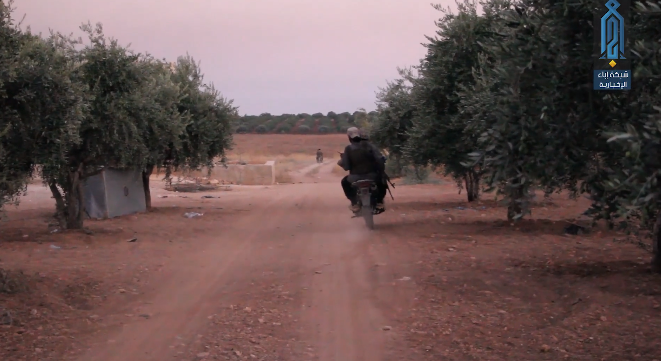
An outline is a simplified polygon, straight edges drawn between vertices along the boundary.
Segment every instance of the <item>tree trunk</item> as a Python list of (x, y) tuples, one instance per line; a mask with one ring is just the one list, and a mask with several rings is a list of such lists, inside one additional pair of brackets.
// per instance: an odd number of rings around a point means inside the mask
[(661, 211), (658, 213), (653, 232), (652, 242), (653, 248), (653, 257), (651, 263), (653, 272), (661, 273)]
[(84, 200), (81, 171), (74, 171), (67, 174), (66, 186), (62, 186), (62, 192), (54, 180), (49, 181), (48, 185), (56, 202), (56, 217), (61, 228), (66, 229), (82, 229), (84, 221)]
[(510, 190), (509, 202), (507, 211), (507, 215), (508, 221), (513, 221), (517, 215), (519, 215), (523, 213), (522, 204), (524, 195), (523, 188), (520, 186)]
[(67, 214), (65, 202), (59, 189), (54, 181), (49, 181), (49, 187), (53, 196), (56, 202), (56, 212), (55, 216), (57, 220), (60, 227), (66, 227), (66, 221), (67, 217), (66, 214)]
[(464, 177), (467, 194), (468, 202), (472, 202), (479, 199), (479, 180), (480, 182), (479, 175), (473, 170), (469, 170)]
[(143, 188), (145, 196), (146, 207), (148, 211), (152, 211), (152, 202), (150, 190), (150, 177), (153, 172), (153, 166), (149, 166), (144, 170), (142, 172), (142, 178)]
[(82, 229), (84, 221), (84, 206), (83, 191), (81, 175), (79, 171), (69, 173), (69, 189), (65, 192), (65, 196), (67, 208), (67, 229)]

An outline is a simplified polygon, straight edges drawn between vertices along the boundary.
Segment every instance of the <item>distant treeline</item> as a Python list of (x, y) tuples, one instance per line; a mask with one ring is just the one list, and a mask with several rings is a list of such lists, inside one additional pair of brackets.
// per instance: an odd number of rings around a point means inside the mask
[(376, 117), (377, 112), (356, 111), (352, 113), (346, 112), (341, 113), (329, 112), (327, 114), (319, 113), (309, 114), (305, 113), (293, 114), (272, 115), (268, 113), (264, 113), (259, 115), (245, 115), (238, 118), (235, 125), (235, 133), (251, 133), (266, 134), (270, 133), (287, 134), (320, 134), (343, 133), (350, 127), (368, 123)]

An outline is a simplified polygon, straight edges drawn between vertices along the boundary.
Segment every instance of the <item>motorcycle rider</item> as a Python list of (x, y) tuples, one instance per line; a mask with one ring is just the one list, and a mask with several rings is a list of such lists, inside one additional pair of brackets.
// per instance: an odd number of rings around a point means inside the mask
[(357, 127), (352, 127), (347, 130), (347, 135), (351, 144), (346, 146), (337, 164), (342, 167), (345, 171), (349, 171), (349, 175), (344, 177), (341, 182), (342, 187), (346, 197), (351, 201), (351, 210), (355, 213), (360, 212), (356, 191), (352, 186), (355, 181), (368, 179), (376, 181), (377, 190), (375, 195), (377, 200), (376, 205), (377, 210), (384, 211), (384, 200), (387, 190), (385, 181), (383, 176), (385, 169), (385, 158), (375, 146), (369, 142)]

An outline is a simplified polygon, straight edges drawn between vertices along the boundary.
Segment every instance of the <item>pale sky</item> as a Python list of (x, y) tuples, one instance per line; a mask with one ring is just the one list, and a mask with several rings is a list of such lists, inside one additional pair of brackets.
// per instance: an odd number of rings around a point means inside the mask
[[(206, 81), (214, 83), (224, 96), (234, 100), (241, 114), (280, 113), (353, 112), (359, 108), (374, 109), (375, 91), (388, 80), (397, 77), (396, 68), (416, 65), (426, 51), (420, 43), (427, 42), (423, 35), (435, 35), (435, 22), (442, 14), (431, 7), (431, 0), (121, 0), (15, 0), (16, 11), (13, 16), (18, 20), (25, 14), (24, 26), (30, 26), (34, 32), (47, 34), (49, 29), (82, 35), (78, 28), (82, 22), (102, 23), (106, 34), (137, 51), (150, 53), (156, 57), (171, 60), (188, 53), (201, 62)], [(452, 0), (437, 0), (433, 3), (454, 4)]]

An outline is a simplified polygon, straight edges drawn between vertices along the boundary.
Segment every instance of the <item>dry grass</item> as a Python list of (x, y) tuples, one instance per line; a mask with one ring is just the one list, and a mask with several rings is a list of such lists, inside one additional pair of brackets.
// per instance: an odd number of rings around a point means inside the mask
[(262, 164), (271, 160), (276, 161), (276, 183), (288, 183), (292, 182), (291, 172), (316, 162), (316, 149), (322, 149), (325, 159), (337, 158), (339, 153), (347, 144), (346, 136), (342, 134), (316, 135), (270, 134), (235, 134), (234, 139), (234, 149), (228, 153), (227, 159), (230, 163), (242, 161), (251, 164)]

